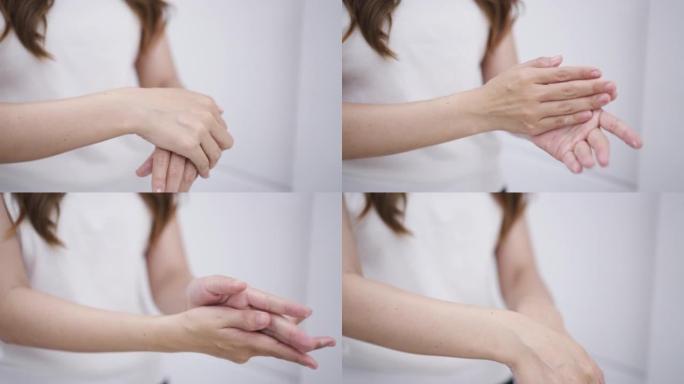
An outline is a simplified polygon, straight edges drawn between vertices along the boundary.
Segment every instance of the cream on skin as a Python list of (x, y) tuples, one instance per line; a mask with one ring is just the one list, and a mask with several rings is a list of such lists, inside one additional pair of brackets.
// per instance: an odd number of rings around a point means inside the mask
[(145, 52), (141, 52), (136, 63), (136, 68), (142, 88), (119, 89), (68, 99), (28, 103), (0, 103), (0, 134), (4, 138), (0, 144), (0, 163), (20, 162), (45, 158), (124, 135), (135, 134), (157, 146), (159, 155), (168, 157), (167, 171), (173, 188), (166, 188), (166, 179), (163, 184), (159, 175), (154, 179), (157, 183), (152, 190), (172, 192), (189, 189), (197, 174), (206, 178), (220, 159), (222, 152), (232, 147), (233, 141), (222, 115), (223, 111), (210, 97), (181, 89), (171, 57), (170, 50), (166, 37), (163, 32)]
[[(618, 96), (615, 83), (602, 79), (600, 70), (590, 67), (560, 67), (562, 56), (541, 58), (519, 65), (513, 37), (510, 32), (502, 41), (482, 62), (483, 87), (444, 97), (420, 102), (387, 105), (343, 103), (343, 159), (352, 159), (395, 154), (463, 138), (485, 132), (501, 130), (528, 137), (537, 145), (565, 164), (572, 172), (581, 172), (581, 165), (590, 166), (587, 153), (596, 152), (601, 165), (608, 165), (608, 143), (602, 132), (592, 133), (598, 126), (592, 120), (594, 111), (598, 111)], [(641, 148), (641, 139), (634, 131), (610, 114), (599, 124), (634, 148)], [(586, 123), (584, 130), (573, 128)]]
[[(335, 340), (330, 337), (311, 337), (297, 327), (298, 323), (311, 315), (311, 310), (304, 306), (249, 287), (246, 283), (224, 276), (213, 276), (195, 279), (190, 272), (184, 253), (178, 224), (174, 218), (164, 230), (159, 239), (150, 249), (146, 258), (151, 291), (155, 302), (164, 315), (160, 316), (146, 316), (101, 310), (77, 304), (31, 289), (24, 266), (19, 243), (16, 236), (0, 239), (0, 336), (3, 342), (26, 346), (77, 352), (155, 351), (160, 352), (195, 352), (207, 354), (242, 364), (254, 356), (268, 356), (293, 362), (315, 369), (319, 365), (308, 353), (321, 348), (335, 346)], [(0, 233), (7, 233), (12, 224), (3, 204), (0, 208)]]
[(496, 252), (501, 293), (509, 309), (504, 310), (474, 306), (439, 300), (411, 293), (365, 277), (357, 255), (355, 241), (348, 212), (343, 202), (342, 252), (343, 256), (343, 335), (404, 352), (428, 355), (492, 360), (505, 364), (511, 369), (518, 384), (576, 383), (589, 384), (605, 384), (602, 371), (585, 351), (565, 330), (562, 319), (536, 267), (525, 220), (518, 219)]

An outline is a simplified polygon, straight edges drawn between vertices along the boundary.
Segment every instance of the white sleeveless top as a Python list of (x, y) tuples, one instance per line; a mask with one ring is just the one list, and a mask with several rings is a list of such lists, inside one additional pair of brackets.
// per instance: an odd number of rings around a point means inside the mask
[[(397, 54), (398, 60), (382, 57), (369, 46), (357, 27), (342, 47), (343, 75), (343, 102), (375, 104), (405, 103), (432, 99), (476, 88), (482, 85), (481, 61), (485, 52), (489, 29), (488, 19), (473, 0), (403, 0), (394, 12), (389, 47)], [(436, 191), (459, 190), (499, 192), (503, 186), (498, 163), (499, 144), (494, 134), (486, 133), (399, 154), (362, 159), (347, 160), (343, 161), (343, 185), (345, 191)], [(351, 19), (346, 11), (343, 22), (343, 35), (347, 31)]]
[[(123, 0), (57, 0), (47, 14), (47, 29), (45, 47), (54, 59), (38, 59), (23, 47), (13, 32), (0, 42), (0, 102), (31, 102), (53, 100), (74, 97), (117, 88), (139, 86), (134, 64), (139, 50), (141, 27), (139, 20)], [(149, 181), (135, 176), (135, 170), (154, 149), (151, 145), (136, 136), (129, 135), (48, 158), (35, 161), (0, 165), (0, 191), (147, 191)], [(0, 31), (4, 30), (5, 20), (0, 16)]]
[[(66, 194), (61, 203), (57, 234), (66, 247), (51, 247), (39, 236), (27, 220), (21, 222), (18, 232), (23, 258), (31, 288), (79, 304), (105, 310), (138, 314), (155, 313), (151, 303), (146, 264), (144, 255), (151, 226), (151, 214), (138, 194)], [(77, 353), (18, 346), (0, 342), (0, 381), (10, 383), (39, 384), (46, 383), (61, 384), (112, 383), (157, 384), (162, 381), (158, 354), (143, 352), (111, 353)], [(12, 219), (16, 221), (19, 211), (16, 202), (9, 194), (3, 194), (4, 202)]]
[[(387, 227), (373, 209), (362, 219), (357, 218), (366, 203), (363, 194), (346, 194), (346, 201), (351, 215), (357, 250), (364, 276), (419, 295), (452, 302), (487, 307), (502, 307), (495, 256), (495, 251), (502, 215), (500, 207), (489, 194), (441, 194), (419, 193), (409, 194), (404, 224), (413, 234), (409, 236), (398, 236)], [(499, 384), (508, 380), (512, 375), (506, 366), (491, 361), (417, 355), (397, 351), (345, 337), (343, 341), (343, 362), (345, 383), (432, 384)]]

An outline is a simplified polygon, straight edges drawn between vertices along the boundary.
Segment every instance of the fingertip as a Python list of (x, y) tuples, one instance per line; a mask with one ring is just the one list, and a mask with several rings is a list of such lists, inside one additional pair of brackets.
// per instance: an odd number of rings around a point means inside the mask
[(268, 313), (257, 311), (255, 317), (255, 323), (258, 328), (261, 329), (265, 328), (269, 326), (271, 321), (271, 317)]

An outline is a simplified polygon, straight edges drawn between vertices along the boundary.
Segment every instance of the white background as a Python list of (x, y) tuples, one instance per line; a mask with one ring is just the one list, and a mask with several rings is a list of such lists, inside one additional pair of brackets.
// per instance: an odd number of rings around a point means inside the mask
[[(195, 276), (222, 274), (239, 278), (260, 289), (304, 303), (313, 309), (313, 315), (302, 324), (309, 334), (334, 336), (339, 342), (341, 330), (340, 261), (340, 194), (252, 194), (195, 194), (184, 197), (181, 204), (180, 217), (186, 249)], [(256, 358), (244, 365), (238, 365), (230, 362), (199, 354), (173, 354), (164, 356), (164, 369), (173, 384), (196, 383), (252, 383), (257, 384), (336, 383), (340, 375), (341, 356), (339, 347), (311, 353), (321, 366), (316, 372), (289, 363), (267, 358)]]
[(563, 165), (529, 143), (502, 134), (506, 143), (502, 161), (509, 189), (524, 191), (612, 191), (631, 190), (660, 191), (684, 191), (684, 153), (677, 145), (684, 140), (684, 130), (679, 120), (680, 111), (684, 103), (684, 83), (679, 72), (684, 58), (684, 44), (680, 41), (684, 33), (684, 25), (678, 17), (684, 13), (684, 2), (679, 0), (525, 0), (523, 10), (515, 28), (515, 33), (521, 60), (525, 61), (539, 56), (564, 55), (566, 65), (592, 65), (601, 68), (605, 77), (618, 83), (619, 98), (605, 109), (620, 117), (643, 135), (646, 146), (638, 153), (615, 140), (611, 140), (612, 162), (608, 169), (589, 171), (580, 176), (573, 176)]
[(340, 191), (341, 147), (340, 107), (341, 103), (339, 21), (339, 4), (332, 0), (265, 0), (251, 1), (229, 0), (171, 0), (174, 7), (169, 23), (168, 32), (177, 66), (184, 85), (190, 89), (213, 96), (225, 111), (225, 117), (235, 139), (235, 147), (226, 153), (208, 181), (199, 180), (193, 190), (204, 191), (267, 191), (271, 190)]
[(539, 267), (565, 318), (568, 329), (588, 350), (604, 370), (609, 384), (658, 384), (682, 382), (684, 374), (679, 357), (684, 346), (684, 312), (682, 296), (684, 292), (684, 259), (682, 253), (684, 246), (684, 196), (652, 194), (544, 194), (533, 196), (528, 216)]

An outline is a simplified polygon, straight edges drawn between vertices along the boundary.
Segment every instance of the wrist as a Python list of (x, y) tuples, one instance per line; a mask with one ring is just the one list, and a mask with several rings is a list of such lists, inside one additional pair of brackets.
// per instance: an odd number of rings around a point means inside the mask
[(473, 135), (493, 131), (494, 124), (490, 121), (490, 117), (486, 110), (486, 95), (483, 88), (479, 88), (454, 94), (446, 97), (445, 100), (448, 106), (447, 113), (448, 122), (462, 121), (466, 123), (460, 126), (466, 126), (470, 130), (469, 135)]
[(149, 351), (164, 352), (181, 352), (185, 350), (181, 346), (183, 345), (182, 341), (183, 329), (179, 321), (179, 314), (174, 315), (158, 316), (150, 318), (149, 347)]
[(523, 341), (523, 334), (528, 330), (531, 325), (532, 321), (523, 315), (513, 311), (507, 310), (503, 310), (500, 317), (501, 327), (501, 342), (499, 346), (493, 353), (492, 359), (507, 366), (513, 370), (519, 363), (529, 355), (529, 349)]
[(141, 88), (122, 88), (113, 90), (106, 91), (98, 95), (101, 98), (104, 105), (108, 106), (108, 112), (112, 114), (112, 123), (115, 136), (121, 136), (131, 134), (144, 135), (143, 129), (147, 126), (144, 122), (144, 118), (141, 107), (135, 101), (136, 94), (141, 91)]

